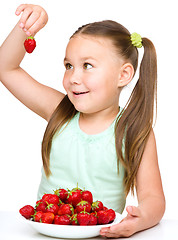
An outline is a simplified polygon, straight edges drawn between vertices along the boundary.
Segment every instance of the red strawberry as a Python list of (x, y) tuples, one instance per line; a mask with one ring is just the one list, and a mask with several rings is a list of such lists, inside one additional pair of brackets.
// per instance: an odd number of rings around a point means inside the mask
[(97, 225), (97, 215), (96, 217), (95, 213), (91, 213), (90, 215), (91, 217), (89, 222), (88, 225)]
[(87, 191), (83, 191), (82, 194), (82, 200), (87, 201), (92, 204), (93, 200), (93, 197), (91, 192), (86, 190)]
[(76, 206), (81, 200), (81, 191), (79, 190), (72, 191), (74, 190), (71, 191), (68, 193), (67, 202), (75, 207), (76, 207)]
[(38, 211), (34, 214), (33, 218), (35, 222), (41, 222), (41, 218), (43, 213), (42, 211)]
[(45, 202), (41, 199), (42, 200), (37, 201), (36, 203), (35, 210), (38, 211), (46, 212), (47, 203)]
[(91, 204), (89, 202), (85, 201), (83, 201), (79, 202), (76, 206), (76, 212), (79, 213), (85, 210), (85, 211), (90, 213), (91, 211)]
[(94, 211), (99, 212), (97, 211), (103, 210), (103, 203), (100, 201), (96, 201), (92, 203), (92, 209), (93, 213)]
[(90, 213), (88, 213), (84, 211), (79, 213), (78, 212), (77, 218), (79, 225), (85, 226), (89, 224), (91, 218)]
[(116, 216), (115, 211), (113, 209), (109, 209), (105, 211), (109, 214), (109, 222), (115, 221), (114, 220)]
[(73, 215), (74, 213), (74, 209), (72, 205), (70, 204), (64, 204), (60, 205), (58, 212), (58, 215), (64, 215), (68, 214), (69, 215)]
[(97, 217), (97, 212), (95, 211), (96, 212), (91, 212), (91, 215), (93, 215)]
[(27, 38), (24, 43), (25, 50), (29, 53), (32, 53), (34, 50), (36, 46), (36, 42), (34, 38), (34, 37), (31, 36)]
[(46, 208), (46, 212), (51, 212), (55, 215), (57, 215), (59, 208), (60, 207), (56, 204), (48, 204)]
[(78, 191), (82, 193), (82, 188), (81, 190), (78, 186), (78, 182), (77, 184), (77, 187), (72, 189), (72, 191)]
[(62, 202), (65, 202), (67, 198), (68, 194), (68, 191), (64, 189), (56, 189), (58, 190), (54, 191), (54, 195), (55, 193), (58, 197), (59, 195), (59, 199), (60, 198)]
[(54, 224), (65, 225), (69, 225), (70, 223), (70, 216), (68, 215), (60, 215), (62, 216), (56, 215), (54, 218)]
[(73, 214), (70, 219), (71, 225), (78, 225), (77, 214)]
[(33, 216), (35, 211), (34, 212), (34, 208), (30, 205), (26, 205), (19, 210), (19, 211), (21, 215), (27, 219), (33, 218), (31, 217)]
[(59, 204), (59, 197), (57, 195), (53, 194), (44, 194), (42, 198), (43, 201), (48, 203), (48, 204), (52, 203), (53, 204)]
[(107, 211), (101, 210), (102, 211), (98, 211), (97, 214), (97, 220), (98, 224), (108, 224), (109, 222), (109, 215)]
[(53, 213), (47, 212), (45, 213), (43, 213), (41, 217), (41, 222), (43, 223), (52, 224), (54, 220), (55, 215)]
[(104, 206), (103, 205), (103, 209), (104, 211), (108, 210), (108, 208)]

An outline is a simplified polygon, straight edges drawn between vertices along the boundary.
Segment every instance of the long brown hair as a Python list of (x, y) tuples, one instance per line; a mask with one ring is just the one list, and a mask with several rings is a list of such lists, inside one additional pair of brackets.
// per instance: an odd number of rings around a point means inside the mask
[[(154, 105), (156, 97), (157, 83), (157, 63), (156, 52), (153, 44), (148, 38), (142, 38), (142, 44), (144, 48), (144, 53), (139, 72), (139, 78), (126, 105), (117, 119), (115, 127), (115, 141), (118, 163), (121, 162), (125, 168), (125, 172), (124, 183), (126, 196), (130, 190), (134, 192), (135, 180), (148, 137), (152, 128), (154, 111)], [(107, 21), (96, 22), (82, 26), (71, 36), (71, 38), (79, 34), (84, 34), (84, 35), (105, 37), (111, 39), (119, 56), (123, 58), (126, 61), (132, 64), (136, 73), (138, 62), (138, 52), (137, 48), (133, 46), (130, 37), (130, 32), (120, 24), (110, 20), (105, 20)], [(62, 127), (64, 123), (68, 122), (77, 112), (72, 104), (66, 95), (53, 114), (49, 122), (45, 132), (42, 144), (42, 154), (44, 169), (47, 176), (50, 176), (50, 160), (49, 162), (52, 139), (55, 133)], [(118, 175), (119, 173), (119, 167), (118, 169)]]

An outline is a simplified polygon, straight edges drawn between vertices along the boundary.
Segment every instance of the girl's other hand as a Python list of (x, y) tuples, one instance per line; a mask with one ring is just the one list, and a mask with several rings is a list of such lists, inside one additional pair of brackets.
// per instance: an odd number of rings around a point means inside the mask
[(15, 14), (18, 16), (22, 13), (19, 23), (19, 27), (25, 32), (27, 36), (33, 36), (41, 29), (45, 26), (48, 20), (48, 16), (46, 12), (41, 6), (29, 4), (21, 4), (16, 10)]
[(127, 215), (121, 222), (117, 224), (110, 227), (104, 228), (101, 229), (100, 234), (105, 237), (111, 238), (128, 237), (129, 237), (140, 230), (141, 230), (142, 215), (140, 210), (139, 207), (132, 206), (128, 206), (126, 209), (128, 214)]

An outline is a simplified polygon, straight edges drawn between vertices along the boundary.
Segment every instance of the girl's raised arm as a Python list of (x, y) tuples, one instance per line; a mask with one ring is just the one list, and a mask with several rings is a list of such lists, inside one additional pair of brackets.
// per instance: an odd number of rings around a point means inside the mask
[(34, 35), (45, 26), (48, 20), (47, 12), (41, 7), (36, 5), (27, 4), (23, 4), (18, 7), (16, 11), (16, 15), (20, 15), (22, 13), (20, 20), (9, 35), (2, 45), (0, 49), (0, 79), (4, 86), (17, 98), (25, 105), (30, 109), (48, 121), (50, 119), (51, 115), (61, 100), (63, 99), (64, 95), (56, 90), (39, 83), (24, 71), (20, 66), (20, 64), (26, 52), (24, 48), (24, 42), (28, 35)]

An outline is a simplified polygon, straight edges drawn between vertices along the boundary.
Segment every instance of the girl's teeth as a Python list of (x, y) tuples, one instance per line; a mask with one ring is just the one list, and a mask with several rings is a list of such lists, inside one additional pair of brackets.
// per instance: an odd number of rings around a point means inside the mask
[(88, 92), (81, 92), (79, 93), (73, 93), (76, 95), (84, 94)]

